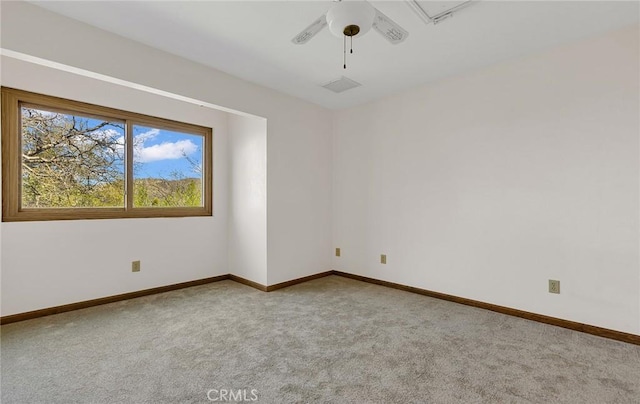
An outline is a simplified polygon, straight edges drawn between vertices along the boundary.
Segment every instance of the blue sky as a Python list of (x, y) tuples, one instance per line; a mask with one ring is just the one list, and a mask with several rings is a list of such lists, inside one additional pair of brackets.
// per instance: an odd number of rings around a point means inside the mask
[(203, 137), (198, 135), (191, 135), (172, 131), (140, 126), (134, 126), (134, 178), (164, 178), (171, 179), (177, 177), (184, 178), (201, 177), (200, 170), (202, 162)]
[[(138, 125), (134, 125), (133, 129), (134, 149), (134, 178), (157, 178), (172, 179), (201, 177), (200, 170), (203, 158), (203, 136), (194, 135)], [(121, 126), (109, 125), (98, 131), (92, 136), (107, 136), (116, 141), (120, 146), (119, 155), (124, 156), (124, 130)], [(86, 120), (88, 126), (96, 126), (104, 121), (88, 118)], [(124, 173), (123, 164), (121, 168)]]

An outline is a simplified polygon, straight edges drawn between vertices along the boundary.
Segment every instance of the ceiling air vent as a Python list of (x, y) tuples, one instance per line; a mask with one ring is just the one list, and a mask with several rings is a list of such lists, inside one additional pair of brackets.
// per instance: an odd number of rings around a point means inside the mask
[(346, 77), (343, 76), (340, 78), (332, 81), (322, 86), (323, 87), (336, 93), (340, 93), (353, 88), (361, 86), (361, 84), (354, 81)]

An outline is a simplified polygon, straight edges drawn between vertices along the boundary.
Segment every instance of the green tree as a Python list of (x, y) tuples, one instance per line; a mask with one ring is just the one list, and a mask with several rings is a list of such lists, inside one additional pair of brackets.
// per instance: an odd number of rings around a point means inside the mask
[(171, 174), (171, 179), (157, 178), (146, 178), (136, 179), (134, 183), (134, 206), (139, 207), (193, 207), (202, 206), (201, 180), (197, 178), (186, 178), (179, 173), (175, 172)]

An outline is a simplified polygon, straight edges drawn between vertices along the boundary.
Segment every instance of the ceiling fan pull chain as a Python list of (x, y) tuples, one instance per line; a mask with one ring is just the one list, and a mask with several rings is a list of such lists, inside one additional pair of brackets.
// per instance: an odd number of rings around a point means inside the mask
[(350, 36), (351, 42), (351, 46), (350, 53), (353, 54), (353, 36)]
[(346, 35), (344, 35), (343, 40), (343, 64), (344, 62), (343, 68), (346, 69)]

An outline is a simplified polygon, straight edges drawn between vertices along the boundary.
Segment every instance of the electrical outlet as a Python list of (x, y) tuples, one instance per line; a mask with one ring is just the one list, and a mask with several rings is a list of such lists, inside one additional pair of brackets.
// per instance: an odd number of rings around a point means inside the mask
[(141, 268), (141, 264), (139, 260), (137, 261), (132, 261), (132, 272), (140, 272)]
[(560, 281), (558, 280), (549, 280), (549, 293), (559, 294), (560, 292)]
[(382, 264), (386, 264), (387, 262), (387, 258), (386, 254), (381, 254), (380, 259), (380, 263)]
[(340, 257), (341, 255), (341, 249), (339, 248), (335, 248), (335, 255), (336, 257)]

